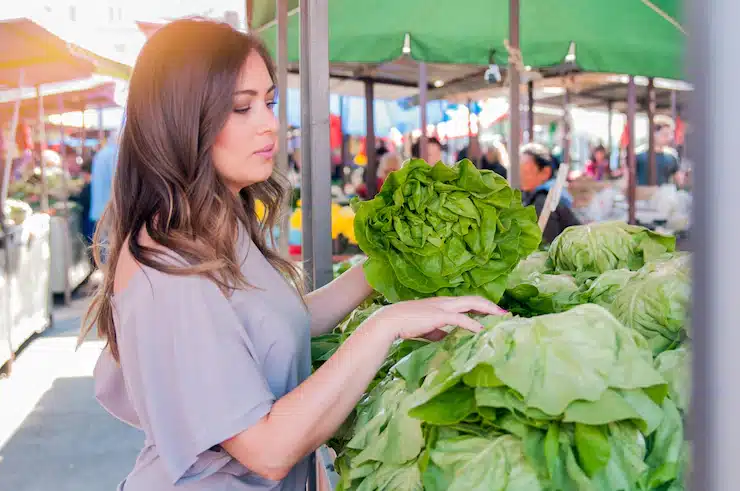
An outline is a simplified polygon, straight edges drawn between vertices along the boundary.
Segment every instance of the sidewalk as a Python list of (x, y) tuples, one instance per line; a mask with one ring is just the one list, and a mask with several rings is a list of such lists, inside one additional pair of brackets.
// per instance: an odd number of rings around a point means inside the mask
[(97, 356), (103, 346), (101, 341), (88, 341), (75, 353), (76, 338), (87, 301), (78, 298), (69, 307), (54, 309), (55, 326), (30, 343), (17, 359), (11, 377), (0, 380), (0, 491), (112, 491), (132, 467), (143, 440), (142, 434), (108, 415), (94, 400), (92, 373)]

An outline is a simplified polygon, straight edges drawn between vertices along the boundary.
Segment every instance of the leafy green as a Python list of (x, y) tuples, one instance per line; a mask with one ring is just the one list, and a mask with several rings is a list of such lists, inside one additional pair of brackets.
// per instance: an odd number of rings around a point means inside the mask
[(519, 262), (512, 272), (508, 275), (508, 284), (511, 285), (511, 284), (515, 285), (523, 283), (535, 273), (552, 273), (552, 265), (549, 259), (549, 253), (546, 251), (537, 251), (522, 259)]
[(584, 295), (585, 298), (588, 302), (600, 305), (605, 308), (609, 308), (613, 302), (615, 297), (624, 287), (630, 279), (634, 277), (636, 273), (627, 269), (617, 269), (604, 272), (591, 282)]
[(562, 274), (557, 275), (535, 272), (525, 279), (509, 277), (507, 289), (499, 305), (515, 314), (527, 317), (537, 315), (561, 312), (581, 303), (578, 293), (579, 288), (574, 278), (568, 275)]
[(629, 225), (623, 222), (612, 221), (571, 227), (567, 229), (554, 240), (549, 250), (549, 257), (558, 272), (600, 274), (610, 270), (626, 268), (632, 270), (637, 270), (650, 261), (675, 250), (675, 238), (658, 234), (642, 227)]
[(463, 160), (452, 168), (440, 163), (432, 167), (417, 158), (409, 162), (401, 169), (390, 174), (378, 195), (372, 200), (352, 203), (355, 210), (355, 232), (359, 246), (370, 257), (364, 266), (367, 279), (372, 286), (392, 302), (434, 296), (480, 295), (497, 302), (505, 290), (507, 274), (512, 271), (521, 258), (536, 250), (541, 240), (534, 209), (522, 207), (520, 192), (512, 190), (505, 179), (490, 171), (477, 169), (469, 160)]
[(669, 396), (680, 411), (688, 412), (691, 393), (691, 352), (688, 346), (685, 345), (673, 350), (669, 350), (662, 353), (655, 358), (655, 367), (668, 383)]
[(676, 346), (688, 335), (689, 325), (689, 310), (691, 299), (691, 291), (690, 256), (680, 255), (672, 259), (653, 262), (646, 265), (630, 280), (614, 298), (610, 310), (622, 323), (644, 335), (655, 354)]
[(651, 490), (673, 485), (683, 470), (683, 424), (673, 402), (666, 397), (667, 385), (654, 366), (648, 343), (639, 333), (622, 325), (604, 308), (588, 303), (562, 313), (531, 318), (482, 316), (485, 330), (475, 335), (456, 329), (445, 340), (420, 346), (395, 363), (386, 377), (359, 405), (354, 423), (354, 436), (338, 461), (342, 479), (341, 490), (382, 489), (393, 475), (405, 486), (432, 491), (472, 489), (579, 491)]

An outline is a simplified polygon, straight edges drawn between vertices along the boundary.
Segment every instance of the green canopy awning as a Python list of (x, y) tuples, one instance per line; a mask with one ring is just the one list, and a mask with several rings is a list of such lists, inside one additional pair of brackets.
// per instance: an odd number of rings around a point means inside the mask
[[(676, 0), (631, 0), (609, 1), (585, 0), (527, 0), (521, 2), (521, 48), (524, 65), (541, 68), (562, 64), (573, 42), (576, 48), (576, 65), (584, 71), (627, 74), (678, 79), (683, 78), (685, 33), (681, 27), (680, 2)], [(329, 61), (333, 63), (383, 63), (401, 58), (405, 36), (409, 34), (412, 59), (423, 62), (488, 65), (492, 52), (498, 64), (508, 63), (508, 54), (503, 41), (509, 37), (508, 14), (508, 0), (437, 0), (433, 3), (426, 0), (377, 0), (373, 1), (329, 0)], [(275, 2), (255, 2), (251, 28), (257, 31), (274, 54), (276, 46)], [(290, 11), (288, 32), (289, 60), (296, 63), (299, 53), (299, 29), (298, 0), (289, 0)]]

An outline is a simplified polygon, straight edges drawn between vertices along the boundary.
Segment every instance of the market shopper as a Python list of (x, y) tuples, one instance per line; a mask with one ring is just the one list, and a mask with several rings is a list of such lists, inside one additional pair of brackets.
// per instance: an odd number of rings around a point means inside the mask
[(113, 177), (115, 173), (118, 150), (118, 131), (112, 131), (109, 135), (106, 144), (96, 153), (92, 159), (91, 182), (91, 203), (88, 216), (90, 221), (95, 224), (101, 219), (104, 211), (111, 197)]
[[(141, 51), (131, 81), (112, 200), (96, 233), (109, 235), (110, 251), (103, 284), (95, 297), (82, 336), (95, 324), (107, 345), (95, 367), (96, 394), (102, 405), (118, 418), (144, 430), (145, 444), (134, 468), (119, 489), (126, 491), (207, 490), (304, 490), (309, 469), (308, 455), (333, 434), (357, 404), (396, 339), (439, 335), (441, 327), (452, 324), (476, 331), (482, 327), (464, 312), (501, 313), (496, 305), (477, 297), (439, 298), (393, 304), (368, 319), (321, 368), (311, 375), (310, 336), (328, 332), (372, 292), (359, 265), (325, 287), (302, 297), (293, 285), (302, 283), (295, 265), (268, 249), (265, 237), (278, 218), (284, 190), (274, 171), (278, 126), (273, 110), (276, 92), (271, 61), (261, 42), (224, 24), (190, 19), (172, 22), (155, 33)], [(261, 200), (267, 211), (263, 223), (256, 219), (255, 199)]]
[(603, 145), (598, 145), (593, 150), (590, 158), (585, 167), (585, 174), (595, 181), (600, 181), (609, 179), (611, 176), (611, 171), (609, 155), (606, 149)]
[[(674, 139), (675, 124), (671, 118), (667, 116), (659, 115), (654, 118), (655, 128), (654, 140), (655, 148), (655, 155), (657, 171), (657, 185), (661, 185), (677, 181), (681, 182), (683, 177), (680, 168), (677, 152), (671, 146)], [(649, 186), (649, 162), (648, 150), (646, 149), (636, 155), (636, 166), (637, 184), (640, 186)]]
[[(522, 148), (520, 160), (522, 197), (524, 206), (534, 205), (538, 217), (544, 208), (548, 193), (555, 182), (555, 178), (559, 165), (550, 153), (547, 148), (542, 145), (533, 143), (526, 145)], [(551, 213), (543, 234), (543, 243), (550, 243), (567, 227), (581, 224), (571, 209), (572, 199), (566, 189), (562, 189), (560, 200), (555, 210)]]
[[(426, 160), (430, 165), (434, 165), (439, 162), (443, 162), (443, 146), (439, 139), (435, 137), (428, 137), (426, 147), (427, 153)], [(412, 147), (412, 158), (421, 158), (421, 143), (419, 139)]]

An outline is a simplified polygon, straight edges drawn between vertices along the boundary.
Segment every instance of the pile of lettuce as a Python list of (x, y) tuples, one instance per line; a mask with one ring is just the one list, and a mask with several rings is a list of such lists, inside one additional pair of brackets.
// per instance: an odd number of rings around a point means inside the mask
[(361, 401), (329, 443), (339, 453), (335, 466), (340, 475), (339, 491), (421, 490), (576, 491), (682, 491), (690, 453), (684, 437), (683, 414), (688, 410), (690, 389), (690, 256), (675, 251), (675, 239), (638, 227), (612, 222), (568, 228), (546, 251), (537, 251), (541, 239), (533, 209), (521, 208), (519, 193), (511, 190), (503, 179), (463, 161), (453, 168), (413, 161), (389, 176), (380, 194), (372, 201), (356, 204), (355, 229), (359, 244), (368, 257), (364, 267), (368, 280), (378, 292), (343, 321), (334, 331), (312, 340), (313, 367), (317, 370), (368, 317), (388, 303), (431, 296), (476, 294), (486, 296), (511, 312), (507, 316), (478, 318), (487, 328), (478, 334), (455, 328), (440, 342), (417, 339), (396, 341)]
[(403, 168), (390, 174), (378, 195), (370, 201), (354, 201), (355, 233), (358, 244), (368, 258), (364, 268), (368, 282), (391, 302), (437, 296), (481, 295), (497, 302), (506, 290), (507, 276), (521, 259), (536, 250), (542, 240), (534, 208), (522, 206), (521, 193), (511, 189), (505, 179), (491, 171), (477, 169), (469, 160), (464, 160), (452, 167), (440, 163), (431, 166), (419, 158), (406, 163)]
[(336, 464), (341, 476), (339, 490), (499, 490), (504, 491), (569, 490), (681, 490), (680, 476), (686, 454), (681, 416), (669, 394), (668, 383), (655, 366), (647, 341), (638, 333), (622, 325), (607, 310), (595, 305), (582, 305), (567, 312), (530, 318), (488, 317), (481, 320), (488, 328), (476, 335), (457, 330), (440, 342), (424, 344), (400, 359), (360, 404)]

